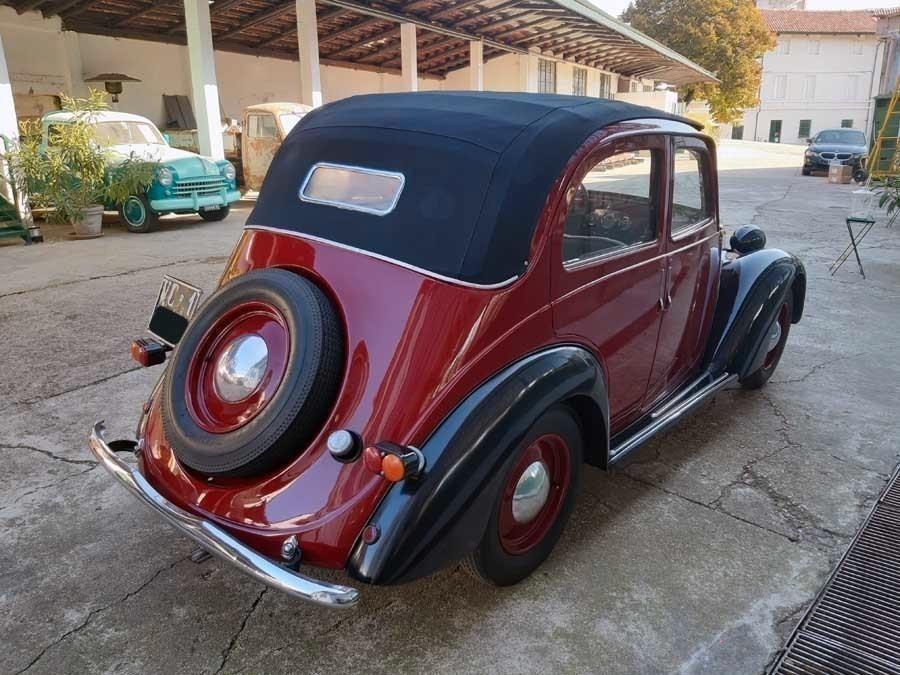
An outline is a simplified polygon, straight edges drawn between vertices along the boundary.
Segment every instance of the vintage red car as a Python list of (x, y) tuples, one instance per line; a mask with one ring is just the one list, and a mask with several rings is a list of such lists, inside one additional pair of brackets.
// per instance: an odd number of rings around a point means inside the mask
[[(763, 233), (753, 226), (738, 230), (726, 251), (719, 221), (715, 148), (688, 120), (619, 102), (568, 96), (461, 92), (361, 96), (330, 104), (308, 114), (289, 135), (268, 172), (261, 194), (215, 293), (200, 307), (196, 288), (167, 279), (150, 327), (158, 340), (137, 340), (131, 350), (143, 364), (159, 363), (173, 347), (167, 368), (145, 406), (135, 441), (105, 442), (101, 422), (89, 441), (94, 454), (129, 490), (206, 549), (275, 588), (326, 606), (347, 606), (359, 599), (357, 590), (300, 574), (300, 564), (346, 570), (351, 578), (374, 585), (406, 582), (460, 561), (491, 584), (513, 584), (530, 574), (553, 549), (575, 500), (583, 463), (607, 468), (730, 383), (760, 388), (778, 365), (790, 327), (802, 316), (806, 282), (804, 267), (793, 255), (766, 247)], [(137, 452), (137, 468), (119, 458), (122, 450)]]

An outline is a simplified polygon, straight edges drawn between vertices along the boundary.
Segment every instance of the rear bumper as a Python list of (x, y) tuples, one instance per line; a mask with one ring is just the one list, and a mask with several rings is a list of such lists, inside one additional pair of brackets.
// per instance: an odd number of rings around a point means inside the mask
[(209, 552), (230, 563), (253, 578), (289, 595), (326, 607), (339, 608), (352, 606), (359, 600), (358, 590), (343, 585), (331, 584), (307, 577), (261, 555), (232, 536), (215, 524), (185, 511), (163, 497), (143, 476), (138, 470), (120, 459), (105, 440), (103, 422), (98, 422), (92, 429), (89, 440), (90, 449), (99, 462), (127, 489), (142, 502), (154, 510), (183, 533), (193, 539)]
[(151, 208), (158, 212), (181, 211), (198, 211), (201, 207), (218, 206), (226, 206), (240, 199), (240, 192), (236, 190), (228, 190), (223, 188), (218, 194), (201, 196), (195, 193), (189, 197), (157, 199), (151, 199), (149, 203)]

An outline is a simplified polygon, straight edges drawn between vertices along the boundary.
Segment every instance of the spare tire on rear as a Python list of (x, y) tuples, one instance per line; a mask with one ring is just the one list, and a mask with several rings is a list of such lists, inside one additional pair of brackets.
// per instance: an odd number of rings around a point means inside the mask
[(189, 468), (209, 476), (247, 476), (270, 472), (303, 452), (323, 426), (335, 400), (341, 378), (344, 359), (344, 336), (337, 312), (324, 292), (308, 279), (282, 269), (262, 269), (243, 274), (214, 293), (187, 329), (171, 359), (163, 388), (162, 417), (165, 436), (178, 459)]

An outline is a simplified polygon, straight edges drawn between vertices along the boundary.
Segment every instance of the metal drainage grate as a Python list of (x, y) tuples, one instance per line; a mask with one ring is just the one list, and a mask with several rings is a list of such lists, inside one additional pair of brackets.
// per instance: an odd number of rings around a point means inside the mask
[(894, 475), (834, 572), (791, 638), (784, 652), (772, 671), (772, 675), (835, 674), (900, 675), (900, 478), (899, 470)]

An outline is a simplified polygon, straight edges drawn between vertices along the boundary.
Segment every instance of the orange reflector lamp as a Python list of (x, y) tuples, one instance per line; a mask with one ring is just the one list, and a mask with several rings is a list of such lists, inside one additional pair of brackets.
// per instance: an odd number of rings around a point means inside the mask
[(363, 463), (367, 469), (382, 476), (389, 481), (394, 483), (407, 479), (419, 477), (424, 469), (425, 465), (425, 459), (421, 452), (416, 448), (386, 442), (382, 442), (368, 447), (363, 451)]
[(160, 364), (164, 362), (166, 358), (166, 354), (169, 348), (155, 340), (140, 338), (133, 341), (130, 348), (131, 358), (144, 367), (148, 367)]

